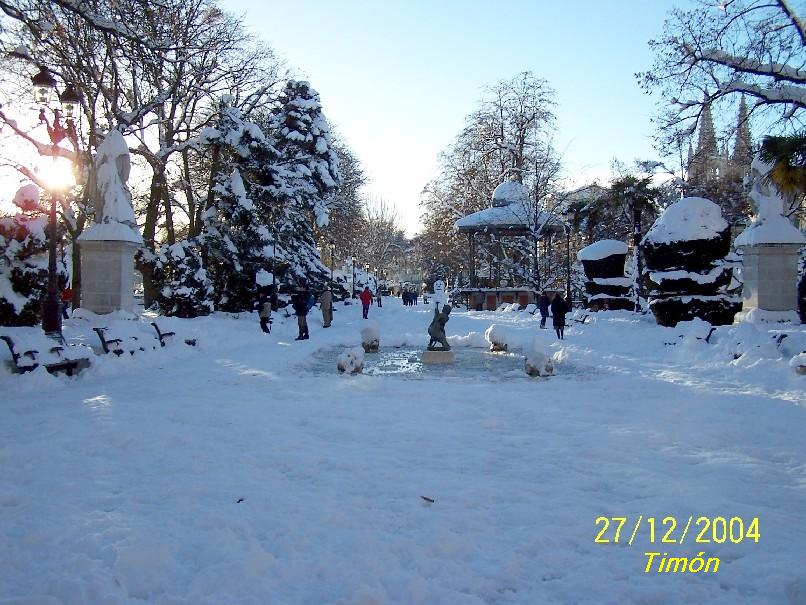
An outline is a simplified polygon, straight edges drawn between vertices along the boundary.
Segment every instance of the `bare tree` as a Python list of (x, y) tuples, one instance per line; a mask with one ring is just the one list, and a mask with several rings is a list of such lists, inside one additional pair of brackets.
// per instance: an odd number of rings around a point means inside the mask
[(655, 54), (655, 62), (650, 70), (635, 75), (646, 92), (658, 91), (671, 107), (664, 109), (658, 120), (662, 145), (673, 146), (681, 135), (691, 135), (695, 130), (705, 107), (710, 105), (715, 108), (739, 95), (745, 95), (750, 102), (748, 116), (763, 117), (783, 130), (802, 129), (806, 102), (806, 24), (788, 0), (725, 0), (719, 3), (709, 0), (699, 0), (700, 6), (692, 10), (673, 9), (665, 24), (663, 36), (648, 43)]

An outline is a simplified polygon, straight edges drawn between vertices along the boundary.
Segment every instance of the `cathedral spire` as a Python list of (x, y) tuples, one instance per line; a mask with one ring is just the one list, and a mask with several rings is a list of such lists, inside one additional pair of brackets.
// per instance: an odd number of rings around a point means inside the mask
[(745, 97), (741, 96), (737, 121), (735, 146), (731, 160), (735, 166), (749, 169), (752, 159), (752, 141)]

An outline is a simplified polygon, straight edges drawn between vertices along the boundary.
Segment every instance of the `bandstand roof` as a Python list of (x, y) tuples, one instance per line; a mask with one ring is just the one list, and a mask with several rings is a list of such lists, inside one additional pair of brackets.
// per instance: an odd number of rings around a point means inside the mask
[(543, 226), (542, 233), (546, 234), (550, 232), (558, 233), (563, 231), (562, 225), (558, 219), (542, 211), (538, 211), (537, 218), (522, 202), (515, 202), (506, 205), (496, 206), (470, 214), (456, 221), (454, 226), (461, 233), (490, 233), (500, 235), (530, 235), (534, 233), (533, 225), (536, 217), (538, 227)]

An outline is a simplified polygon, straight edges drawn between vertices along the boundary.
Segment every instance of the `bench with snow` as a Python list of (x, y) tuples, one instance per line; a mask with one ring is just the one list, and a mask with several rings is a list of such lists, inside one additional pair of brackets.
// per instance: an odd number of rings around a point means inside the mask
[(6, 334), (0, 337), (6, 344), (12, 356), (11, 363), (12, 368), (15, 372), (20, 374), (35, 370), (41, 365), (51, 374), (63, 372), (70, 376), (88, 367), (90, 362), (87, 349), (82, 345), (65, 347), (56, 343), (44, 335), (40, 338), (27, 336), (16, 340)]
[(104, 327), (97, 327), (92, 330), (98, 335), (103, 352), (107, 354), (112, 353), (119, 356), (127, 351), (133, 356), (136, 350), (145, 351), (146, 349), (140, 345), (136, 336), (129, 336), (129, 340), (134, 341), (129, 347), (124, 347), (122, 338), (108, 338), (107, 335), (108, 328)]
[[(157, 337), (162, 347), (166, 347), (166, 343), (165, 339), (168, 337), (175, 336), (175, 332), (165, 332), (161, 331), (157, 323), (152, 321), (151, 324), (157, 333)], [(184, 341), (186, 345), (192, 346), (196, 346), (196, 339), (185, 339)]]

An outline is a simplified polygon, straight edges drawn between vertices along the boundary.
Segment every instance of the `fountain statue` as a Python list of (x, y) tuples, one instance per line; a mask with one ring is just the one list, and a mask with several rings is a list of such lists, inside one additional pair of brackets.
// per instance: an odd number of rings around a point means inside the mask
[[(449, 316), (452, 309), (450, 305), (444, 304), (440, 312), (439, 305), (435, 305), (434, 317), (428, 329), (428, 333), (430, 337), (430, 341), (427, 347), (428, 351), (450, 351), (451, 347), (447, 341), (445, 331), (445, 325), (449, 319)], [(440, 348), (435, 347), (439, 344)]]

